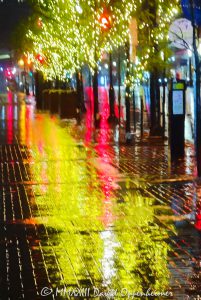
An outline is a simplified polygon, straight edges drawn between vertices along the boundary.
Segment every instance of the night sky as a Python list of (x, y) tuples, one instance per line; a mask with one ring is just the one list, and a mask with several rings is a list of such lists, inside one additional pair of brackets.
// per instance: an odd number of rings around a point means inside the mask
[(4, 0), (4, 3), (0, 2), (0, 49), (10, 49), (11, 47), (11, 37), (13, 32), (19, 23), (22, 19), (27, 17), (30, 13), (30, 9), (26, 1), (26, 0), (23, 1), (25, 2), (19, 2), (16, 0)]

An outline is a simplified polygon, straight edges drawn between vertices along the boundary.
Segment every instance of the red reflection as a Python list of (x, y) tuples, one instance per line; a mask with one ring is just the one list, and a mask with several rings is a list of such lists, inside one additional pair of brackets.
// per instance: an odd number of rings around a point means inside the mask
[(196, 213), (195, 228), (199, 230), (201, 230), (201, 187), (197, 188), (196, 192), (195, 196), (196, 194)]
[(27, 105), (26, 108), (26, 118), (25, 122), (26, 132), (26, 143), (29, 147), (31, 145), (32, 135), (32, 128), (31, 124), (32, 126), (33, 112), (33, 106), (29, 105)]
[(8, 105), (7, 108), (7, 142), (8, 144), (12, 144), (13, 140), (13, 133), (14, 135), (13, 130), (13, 105), (11, 104), (12, 105)]
[(90, 142), (91, 142), (93, 133), (93, 114), (94, 108), (93, 95), (93, 91), (92, 87), (86, 87), (85, 90), (86, 108), (87, 111), (86, 116), (86, 125), (85, 142), (87, 146)]
[[(94, 128), (93, 120), (94, 108), (94, 103), (93, 88), (91, 87), (85, 87), (84, 93), (85, 91), (86, 107), (87, 111), (86, 118), (86, 126), (85, 143), (87, 144), (91, 142), (93, 136)], [(101, 117), (102, 121), (101, 122), (101, 128), (105, 127), (105, 125), (102, 120), (107, 120), (109, 116), (110, 111), (109, 110), (109, 103), (108, 90), (104, 87), (98, 87), (99, 107), (99, 113)], [(119, 111), (118, 106), (116, 101), (115, 104), (115, 114), (117, 118), (119, 115)], [(123, 106), (122, 105), (121, 110), (120, 114), (123, 119)]]
[(96, 167), (102, 190), (105, 197), (103, 205), (103, 214), (101, 218), (105, 227), (111, 226), (114, 220), (113, 209), (113, 204), (112, 199), (114, 195), (114, 191), (117, 187), (116, 182), (116, 178), (118, 171), (112, 166), (112, 162), (114, 157), (113, 152), (109, 144), (110, 138), (110, 129), (107, 120), (106, 116), (108, 111), (105, 111), (105, 116), (103, 113), (103, 117), (101, 120), (100, 126), (100, 130), (99, 134), (97, 138), (98, 140), (98, 144), (95, 148), (97, 155), (98, 153), (97, 163)]
[(113, 150), (109, 143), (111, 139), (112, 132), (108, 123), (107, 120), (109, 116), (109, 104), (108, 95), (105, 90), (102, 90), (101, 99), (102, 106), (101, 109), (101, 118), (99, 134), (98, 133), (97, 140), (98, 144), (95, 148), (97, 155), (98, 153), (97, 166), (97, 172), (100, 180), (103, 193), (105, 195), (103, 209), (102, 221), (106, 227), (111, 226), (114, 220), (113, 209), (113, 204), (112, 200), (114, 196), (114, 191), (117, 187), (116, 180), (118, 173), (117, 169), (112, 165), (114, 158)]
[[(109, 104), (108, 91), (103, 87), (99, 87), (99, 112), (101, 116), (100, 123), (100, 127), (98, 130), (94, 130), (93, 121), (93, 111), (94, 107), (93, 100), (93, 90), (90, 86), (85, 89), (86, 106), (87, 110), (86, 117), (86, 125), (85, 144), (89, 145), (92, 140), (93, 134), (97, 135), (96, 136), (97, 145), (95, 146), (95, 150), (98, 156), (93, 161), (93, 167), (95, 167), (99, 180), (102, 191), (104, 195), (103, 206), (103, 213), (101, 219), (105, 227), (108, 227), (112, 225), (114, 220), (113, 209), (113, 204), (114, 190), (120, 187), (116, 182), (118, 174), (118, 170), (112, 165), (114, 158), (114, 152), (112, 148), (109, 143), (110, 141), (112, 132), (109, 125), (107, 120), (109, 116)], [(116, 106), (116, 111), (118, 111), (118, 106)]]
[[(98, 89), (99, 95), (99, 108), (100, 114), (102, 118), (102, 119), (106, 120), (109, 116), (109, 104), (108, 91), (103, 87), (99, 87), (99, 91)], [(103, 126), (105, 125), (103, 124), (102, 124)]]
[(7, 96), (8, 104), (12, 104), (13, 100), (13, 95), (11, 91), (10, 90), (7, 94)]

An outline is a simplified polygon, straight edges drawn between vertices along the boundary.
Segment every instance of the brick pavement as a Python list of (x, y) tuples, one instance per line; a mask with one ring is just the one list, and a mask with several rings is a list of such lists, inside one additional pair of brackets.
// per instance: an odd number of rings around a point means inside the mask
[[(169, 161), (168, 146), (160, 142), (151, 142), (136, 140), (133, 146), (115, 143), (107, 135), (111, 132), (105, 123), (96, 134), (95, 143), (89, 142), (94, 135), (89, 126), (77, 126), (67, 122), (59, 122), (56, 118), (41, 114), (34, 115), (34, 111), (30, 104), (14, 107), (18, 112), (18, 118), (14, 119), (14, 114), (10, 113), (6, 119), (1, 119), (1, 134), (0, 157), (1, 172), (0, 187), (0, 259), (1, 263), (0, 276), (0, 299), (84, 299), (75, 295), (76, 288), (88, 288), (91, 296), (86, 296), (85, 299), (131, 299), (128, 293), (153, 291), (162, 292), (171, 292), (173, 296), (154, 296), (147, 299), (199, 299), (196, 295), (200, 293), (200, 272), (201, 262), (200, 231), (195, 228), (193, 214), (197, 210), (201, 184), (195, 177), (195, 168), (192, 146), (187, 147), (185, 160), (171, 165)], [(44, 286), (54, 290), (52, 294), (46, 297), (41, 295)], [(146, 299), (145, 295), (141, 297), (136, 295), (134, 299)], [(12, 107), (6, 106), (5, 110), (12, 111)], [(98, 291), (104, 294), (95, 297)]]

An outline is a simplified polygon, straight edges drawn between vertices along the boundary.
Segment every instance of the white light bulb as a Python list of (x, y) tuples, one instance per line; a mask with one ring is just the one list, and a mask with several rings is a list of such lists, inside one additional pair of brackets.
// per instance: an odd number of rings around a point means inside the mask
[(79, 14), (82, 14), (83, 12), (83, 10), (80, 5), (76, 5), (76, 9)]

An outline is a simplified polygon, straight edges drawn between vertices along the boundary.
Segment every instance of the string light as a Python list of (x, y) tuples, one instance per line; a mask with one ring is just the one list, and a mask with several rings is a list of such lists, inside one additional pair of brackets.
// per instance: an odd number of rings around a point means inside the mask
[[(139, 45), (137, 53), (139, 57), (139, 61), (134, 69), (133, 78), (140, 79), (144, 71), (149, 69), (150, 65), (153, 61), (153, 58), (158, 51), (158, 63), (163, 60), (164, 56), (160, 54), (167, 45), (168, 41), (167, 37), (168, 33), (169, 25), (179, 11), (179, 0), (174, 0), (169, 3), (164, 0), (157, 0), (156, 4), (155, 18), (156, 24), (154, 25), (149, 13), (146, 9), (142, 9), (147, 1), (137, 0), (125, 0), (114, 2), (111, 6), (111, 1), (107, 0), (87, 0), (73, 0), (69, 1), (55, 0), (47, 0), (49, 1), (38, 0), (41, 10), (44, 14), (48, 10), (52, 18), (46, 18), (41, 15), (39, 19), (40, 31), (28, 30), (27, 37), (31, 40), (33, 45), (32, 50), (29, 55), (34, 63), (36, 69), (40, 69), (49, 79), (57, 77), (61, 79), (66, 77), (66, 70), (72, 73), (81, 68), (83, 64), (87, 63), (92, 70), (97, 66), (97, 62), (101, 59), (102, 52), (110, 52), (125, 44), (128, 40), (130, 19), (134, 16), (137, 20), (139, 33)], [(111, 22), (109, 30), (103, 31), (100, 22), (100, 17), (106, 10)], [(46, 64), (40, 64), (35, 58), (38, 53), (42, 53), (46, 58)]]

